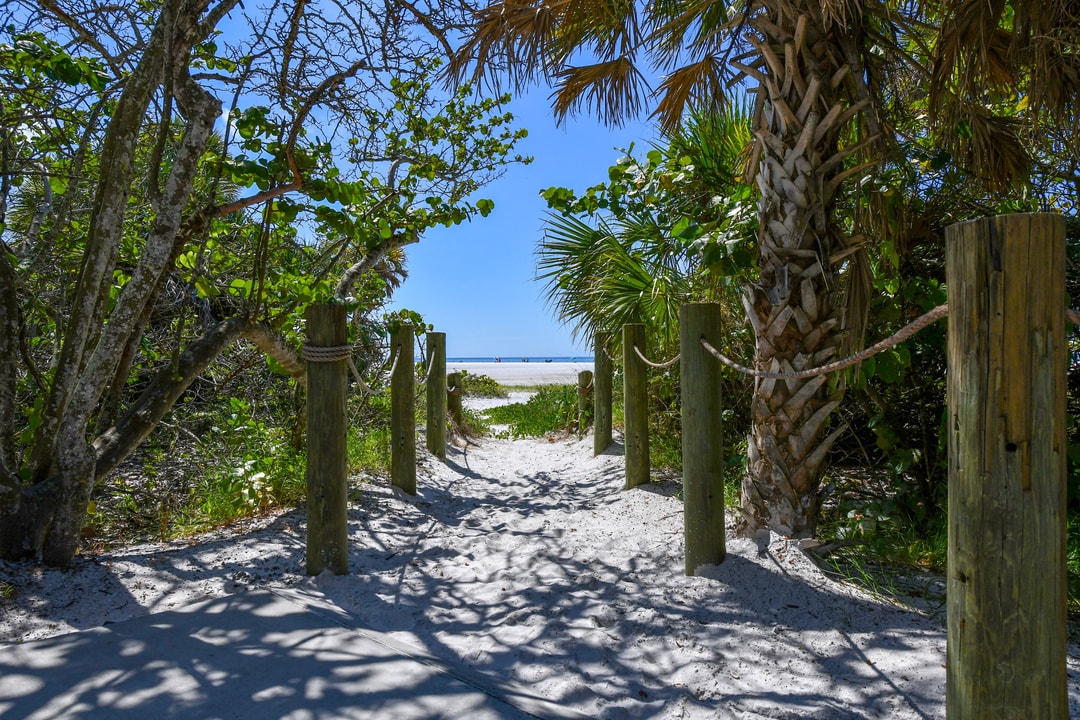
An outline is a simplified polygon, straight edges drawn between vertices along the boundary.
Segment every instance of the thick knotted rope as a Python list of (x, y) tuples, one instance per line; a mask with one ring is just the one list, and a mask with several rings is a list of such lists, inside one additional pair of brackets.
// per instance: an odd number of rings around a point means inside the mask
[[(302, 347), (301, 358), (308, 362), (337, 362), (346, 361), (355, 379), (365, 394), (372, 395), (380, 394), (381, 390), (373, 390), (363, 379), (354, 362), (352, 356), (357, 347), (350, 345), (332, 346), (328, 347), (314, 346), (305, 341)], [(389, 372), (392, 377), (401, 353), (395, 353)]]
[(428, 363), (424, 375), (420, 380), (420, 384), (426, 384), (430, 377), (431, 372), (434, 366), (435, 357), (437, 350), (436, 348), (432, 348), (431, 353), (428, 359)]

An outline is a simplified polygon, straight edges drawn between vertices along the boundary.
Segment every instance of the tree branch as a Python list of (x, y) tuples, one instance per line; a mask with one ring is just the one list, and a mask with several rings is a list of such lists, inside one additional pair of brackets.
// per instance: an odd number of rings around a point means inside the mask
[(403, 231), (396, 237), (372, 249), (358, 262), (353, 265), (344, 272), (338, 284), (335, 288), (335, 296), (339, 298), (347, 297), (352, 287), (362, 275), (372, 269), (393, 250), (419, 241), (419, 237), (412, 231)]
[(103, 433), (94, 441), (93, 448), (97, 459), (95, 477), (99, 481), (110, 472), (140, 444), (192, 383), (221, 352), (254, 324), (250, 319), (234, 317), (217, 324), (189, 346), (179, 357), (175, 365), (171, 363), (161, 369), (150, 384), (114, 426)]
[(299, 384), (306, 384), (306, 365), (295, 350), (278, 334), (265, 325), (243, 317), (234, 317), (223, 321), (210, 328), (203, 336), (191, 343), (179, 357), (176, 364), (171, 363), (161, 369), (149, 385), (116, 424), (98, 437), (93, 444), (97, 460), (95, 476), (98, 482), (119, 465), (148, 435), (191, 385), (230, 344), (240, 339), (246, 339), (282, 364)]
[(19, 354), (17, 348), (20, 331), (19, 306), (16, 290), (17, 278), (6, 246), (0, 243), (0, 418), (8, 418), (0, 421), (0, 478), (4, 477), (10, 469), (17, 467), (17, 458), (14, 420), (18, 415), (17, 386)]

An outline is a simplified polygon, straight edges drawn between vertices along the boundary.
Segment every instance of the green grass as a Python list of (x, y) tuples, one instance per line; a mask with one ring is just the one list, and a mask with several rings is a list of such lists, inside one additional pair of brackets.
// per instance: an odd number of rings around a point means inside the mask
[(382, 427), (362, 432), (356, 429), (350, 429), (347, 439), (347, 469), (350, 474), (366, 471), (376, 473), (387, 472), (390, 466), (391, 458), (391, 435), (389, 427)]
[(508, 434), (512, 438), (537, 437), (552, 433), (564, 432), (570, 429), (576, 421), (578, 399), (575, 385), (558, 385), (556, 386), (542, 386), (526, 403), (516, 403), (500, 406), (484, 411), (483, 416), (489, 423), (499, 425), (509, 425)]

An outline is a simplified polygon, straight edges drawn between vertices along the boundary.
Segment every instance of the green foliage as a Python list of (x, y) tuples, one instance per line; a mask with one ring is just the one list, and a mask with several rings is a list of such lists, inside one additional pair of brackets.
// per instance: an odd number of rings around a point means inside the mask
[(391, 460), (391, 439), (390, 428), (384, 425), (371, 428), (355, 428), (351, 429), (347, 438), (347, 467), (349, 473), (367, 472), (373, 474), (385, 474), (389, 471)]
[(678, 470), (682, 468), (680, 375), (676, 366), (665, 370), (650, 371), (648, 387), (648, 415), (650, 463), (653, 468)]
[(201, 477), (193, 493), (191, 506), (186, 510), (184, 523), (188, 532), (224, 524), (241, 517), (262, 513), (272, 508), (296, 505), (306, 495), (305, 458), (290, 446), (283, 433), (255, 417), (248, 402), (239, 398), (230, 398), (228, 411), (215, 419), (217, 423), (210, 428), (211, 437), (220, 440), (221, 465), (210, 469)]
[(1067, 524), (1067, 539), (1066, 552), (1067, 574), (1067, 596), (1068, 610), (1074, 621), (1080, 622), (1080, 515), (1074, 511), (1069, 514)]
[(24, 87), (35, 84), (43, 80), (57, 81), (70, 86), (86, 85), (97, 92), (104, 91), (108, 76), (101, 61), (95, 58), (72, 56), (60, 45), (39, 32), (15, 32), (15, 27), (9, 27), (12, 38), (11, 44), (0, 44), (0, 67), (12, 72), (16, 78), (22, 76)]
[(507, 389), (489, 376), (481, 374), (474, 374), (463, 370), (461, 373), (463, 389), (463, 393), (467, 396), (486, 398), (501, 398), (508, 397), (509, 393)]
[[(513, 152), (515, 144), (526, 137), (526, 130), (510, 128), (514, 116), (501, 110), (510, 96), (475, 100), (472, 86), (464, 85), (438, 107), (434, 107), (431, 75), (438, 67), (438, 61), (425, 64), (418, 60), (412, 77), (389, 79), (389, 97), (384, 108), (368, 107), (361, 112), (369, 138), (349, 137), (345, 167), (339, 161), (340, 149), (320, 138), (300, 135), (292, 147), (281, 139), (287, 135), (289, 118), (260, 104), (236, 109), (231, 116), (241, 152), (207, 158), (236, 185), (266, 190), (291, 183), (295, 166), (306, 176), (293, 198), (278, 202), (272, 220), (286, 225), (307, 214), (320, 237), (347, 241), (367, 251), (389, 242), (414, 242), (428, 227), (457, 225), (477, 215), (486, 216), (495, 208), (491, 199), (469, 200), (497, 168), (508, 162), (529, 163), (532, 159)], [(382, 158), (409, 158), (408, 163), (395, 163), (387, 173)], [(381, 161), (372, 163), (373, 144)]]
[(538, 279), (545, 283), (545, 293), (561, 318), (587, 337), (617, 337), (623, 323), (644, 321), (662, 345), (673, 346), (677, 337), (678, 309), (683, 302), (735, 298), (729, 291), (753, 266), (755, 217), (752, 191), (729, 169), (737, 166), (738, 148), (749, 135), (745, 110), (696, 115), (683, 132), (669, 136), (666, 147), (650, 149), (642, 158), (633, 156), (633, 146), (609, 168), (608, 180), (579, 192), (555, 186), (541, 192), (552, 211), (538, 253)]
[(500, 406), (484, 411), (483, 415), (491, 424), (509, 425), (508, 433), (511, 438), (538, 437), (553, 433), (568, 432), (576, 424), (577, 406), (577, 391), (575, 385), (542, 386), (527, 402)]

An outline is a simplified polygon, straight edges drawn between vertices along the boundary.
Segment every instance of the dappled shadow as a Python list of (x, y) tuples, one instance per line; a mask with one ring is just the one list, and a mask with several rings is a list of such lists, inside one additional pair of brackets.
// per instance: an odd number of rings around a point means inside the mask
[[(410, 646), (442, 674), (477, 677), (477, 684), (515, 694), (518, 688), (597, 718), (935, 718), (944, 716), (944, 635), (939, 625), (866, 598), (805, 569), (808, 561), (784, 541), (729, 539), (727, 561), (688, 579), (683, 573), (680, 483), (669, 480), (626, 491), (620, 456), (592, 456), (589, 442), (484, 441), (477, 447), (451, 450), (446, 462), (421, 455), (417, 497), (404, 496), (385, 484), (365, 485), (349, 497), (350, 575), (302, 579), (304, 529), (298, 515), (283, 516), (258, 533), (212, 540), (205, 548), (134, 552), (110, 561), (118, 574), (128, 560), (161, 568), (161, 582), (182, 586), (204, 581), (216, 588), (264, 585), (334, 603), (315, 620), (274, 614), (276, 605), (250, 594), (211, 603), (196, 633), (187, 633), (160, 659), (174, 612), (46, 642), (32, 657), (9, 646), (0, 652), (0, 716), (48, 715), (56, 706), (106, 708), (116, 716), (168, 707), (172, 713), (198, 715), (228, 694), (241, 704), (251, 699), (252, 717), (307, 712), (313, 717), (334, 715), (330, 707), (354, 708), (358, 692), (367, 698), (353, 717), (484, 717), (472, 706), (447, 715), (451, 702), (472, 702), (470, 692), (441, 686), (423, 670), (418, 674), (355, 639), (376, 636)], [(72, 685), (58, 679), (80, 677), (77, 663), (100, 652), (108, 659)], [(364, 715), (383, 700), (405, 703), (405, 714)], [(231, 566), (228, 543), (251, 546)], [(142, 612), (164, 610), (162, 599)], [(378, 677), (382, 690), (363, 684)], [(269, 625), (251, 626), (260, 616)]]
[[(681, 535), (657, 536), (659, 528), (643, 506), (639, 540), (626, 548), (602, 547), (605, 522), (626, 523), (621, 501), (633, 494), (671, 498), (680, 485), (669, 480), (624, 492), (621, 464), (600, 458), (587, 475), (561, 476), (558, 467), (496, 476), (463, 456), (445, 461), (457, 478), (424, 478), (419, 497), (399, 504), (398, 527), (376, 529), (369, 514), (351, 518), (372, 545), (353, 545), (349, 565), (360, 570), (354, 577), (319, 581), (319, 590), (350, 614), (357, 625), (405, 637), (440, 657), (496, 677), (544, 688), (545, 695), (597, 717), (659, 717), (666, 708), (683, 707), (690, 717), (723, 717), (725, 712), (765, 710), (802, 718), (937, 717), (943, 715), (944, 637), (920, 618), (835, 589), (833, 583), (807, 584), (804, 577), (786, 572), (788, 550), (744, 543), (705, 578), (682, 577)], [(879, 671), (874, 663), (886, 653), (893, 660), (910, 654), (901, 680)], [(940, 639), (940, 655), (927, 667), (926, 644)]]
[[(191, 604), (193, 595), (200, 598), (236, 593), (290, 576), (296, 582), (304, 572), (305, 542), (302, 516), (294, 512), (247, 522), (247, 533), (234, 528), (199, 537), (197, 545), (186, 539), (166, 543), (140, 545), (97, 556), (77, 556), (70, 569), (62, 573), (25, 563), (0, 562), (0, 578), (16, 588), (16, 597), (4, 603), (3, 611), (16, 619), (24, 609), (79, 630), (99, 626), (104, 618), (133, 618)], [(0, 636), (0, 643), (20, 637), (29, 630), (16, 620), (11, 623), (11, 637)], [(89, 612), (84, 598), (95, 599)]]
[(369, 634), (358, 633), (268, 591), (255, 591), (100, 629), (0, 649), (0, 714), (20, 718), (133, 717), (202, 717), (417, 718), (524, 718), (533, 716), (516, 706), (535, 706), (543, 701), (519, 689), (491, 681), (479, 686), (475, 677), (449, 671), (435, 660)]

